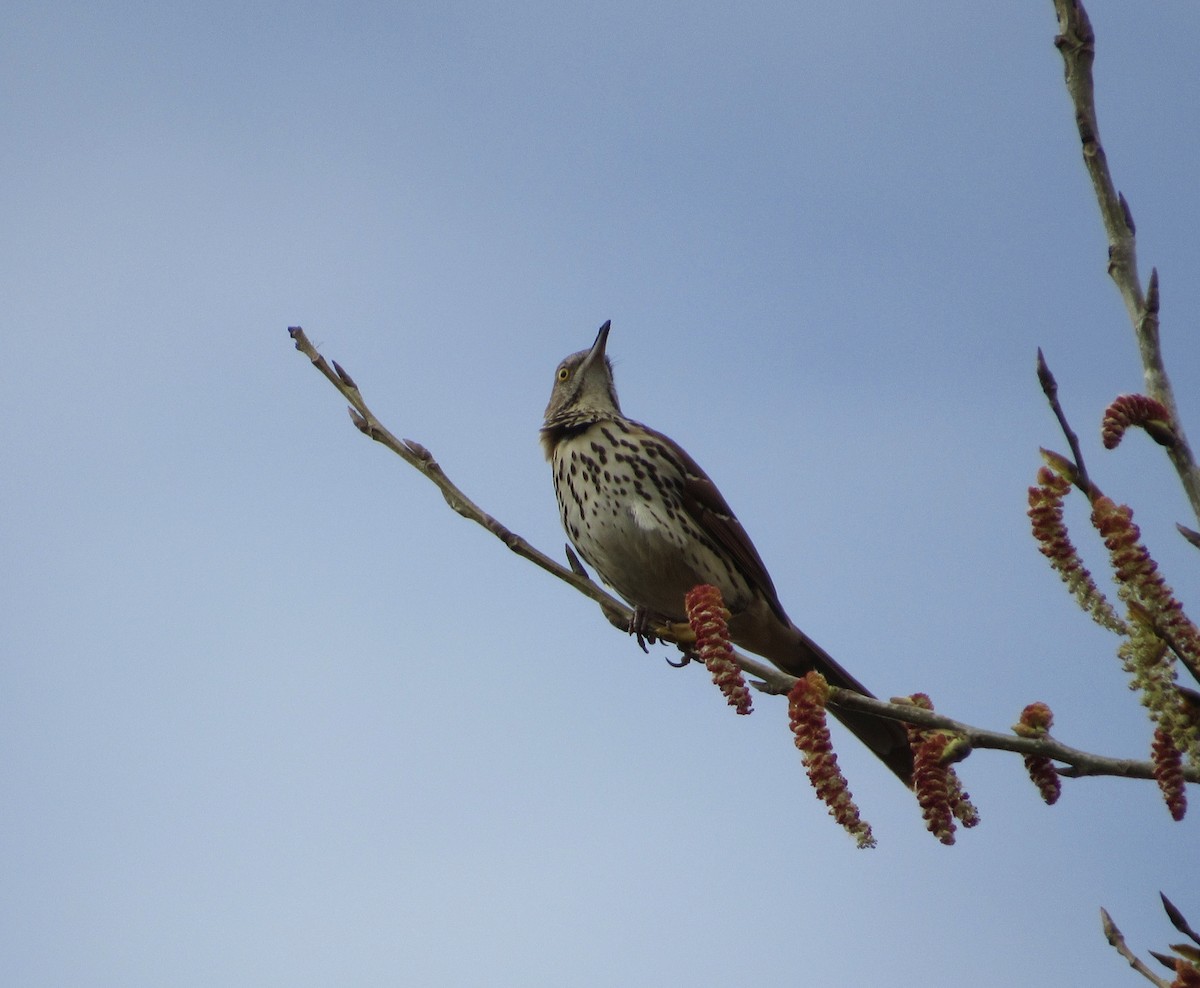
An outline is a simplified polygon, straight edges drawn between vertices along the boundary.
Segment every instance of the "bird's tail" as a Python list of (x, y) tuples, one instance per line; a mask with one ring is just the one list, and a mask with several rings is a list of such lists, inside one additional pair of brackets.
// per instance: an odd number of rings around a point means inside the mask
[[(842, 709), (831, 706), (830, 710), (836, 718), (874, 753), (908, 786), (912, 787), (914, 760), (906, 729), (901, 722), (854, 710)], [(810, 658), (811, 666), (821, 673), (831, 685), (853, 691), (868, 697), (875, 696), (812, 640), (796, 629)]]
[[(743, 621), (731, 620), (730, 629), (736, 643), (768, 659), (784, 672), (799, 677), (814, 669), (820, 672), (832, 686), (852, 690), (868, 697), (875, 696), (822, 648), (789, 621), (783, 622), (773, 613), (769, 615), (746, 613)], [(833, 715), (874, 753), (908, 786), (912, 787), (913, 769), (913, 756), (905, 728), (901, 722), (853, 710), (840, 709), (830, 706)]]

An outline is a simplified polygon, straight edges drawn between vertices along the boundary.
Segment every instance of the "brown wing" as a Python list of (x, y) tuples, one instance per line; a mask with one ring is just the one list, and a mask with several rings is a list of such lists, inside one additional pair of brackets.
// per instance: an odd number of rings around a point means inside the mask
[(757, 587), (772, 609), (786, 623), (791, 623), (779, 600), (772, 580), (754, 544), (714, 483), (694, 459), (681, 447), (667, 436), (641, 424), (644, 430), (669, 449), (679, 461), (684, 470), (684, 485), (681, 494), (684, 508), (717, 545), (730, 554), (743, 574), (752, 585)]

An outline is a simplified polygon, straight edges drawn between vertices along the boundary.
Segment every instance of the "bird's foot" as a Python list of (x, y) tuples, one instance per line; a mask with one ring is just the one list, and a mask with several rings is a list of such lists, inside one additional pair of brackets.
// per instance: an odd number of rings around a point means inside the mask
[(629, 627), (629, 633), (636, 636), (638, 644), (642, 651), (648, 653), (647, 644), (656, 644), (658, 639), (651, 631), (652, 620), (649, 613), (643, 606), (635, 606), (633, 615)]

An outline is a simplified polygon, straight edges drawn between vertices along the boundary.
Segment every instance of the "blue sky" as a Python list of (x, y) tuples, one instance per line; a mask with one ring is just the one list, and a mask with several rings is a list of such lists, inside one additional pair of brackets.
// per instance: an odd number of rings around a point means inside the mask
[[(284, 328), (296, 323), (352, 373), (385, 424), (429, 446), (459, 485), (505, 523), (555, 555), (564, 542), (536, 433), (558, 360), (589, 343), (605, 318), (625, 411), (679, 439), (712, 474), (754, 538), (794, 619), (881, 695), (925, 690), (951, 716), (1003, 729), (1031, 699), (1050, 703), (1063, 741), (1117, 755), (1142, 756), (1149, 734), (1105, 634), (1077, 612), (1030, 542), (1024, 508), (1040, 445), (1064, 446), (1034, 378), (1035, 347), (1045, 349), (1099, 485), (1135, 508), (1146, 538), (1184, 602), (1200, 610), (1196, 559), (1172, 531), (1188, 510), (1163, 456), (1139, 435), (1110, 455), (1098, 448), (1102, 407), (1142, 381), (1064, 92), (1052, 5), (603, 4), (8, 4), (0, 31), (3, 360), (3, 661), (0, 665), (0, 976), (10, 985), (1138, 984), (1100, 935), (1096, 910), (1107, 905), (1138, 949), (1170, 941), (1157, 890), (1200, 918), (1197, 813), (1173, 825), (1149, 783), (1070, 783), (1059, 806), (1044, 808), (1014, 757), (979, 752), (961, 770), (984, 821), (948, 850), (924, 833), (910, 797), (847, 736), (840, 755), (880, 848), (859, 852), (809, 794), (780, 704), (761, 699), (752, 718), (730, 716), (700, 670), (676, 671), (610, 629), (596, 609), (448, 511), (428, 482), (352, 429), (339, 397), (292, 349)], [(1196, 66), (1200, 16), (1191, 5), (1093, 2), (1102, 138), (1138, 225), (1141, 265), (1162, 275), (1164, 341), (1186, 422), (1200, 439)], [(1072, 518), (1097, 572), (1104, 570), (1077, 504)]]

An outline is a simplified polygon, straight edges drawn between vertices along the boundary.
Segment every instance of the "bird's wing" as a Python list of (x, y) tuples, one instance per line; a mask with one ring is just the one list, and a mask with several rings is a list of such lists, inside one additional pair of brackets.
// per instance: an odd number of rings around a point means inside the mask
[(753, 542), (715, 484), (699, 465), (683, 448), (663, 434), (643, 425), (643, 429), (670, 450), (679, 462), (683, 475), (683, 487), (680, 493), (684, 508), (700, 528), (720, 547), (730, 554), (748, 581), (758, 588), (774, 612), (786, 623), (790, 622), (780, 602), (772, 580)]

